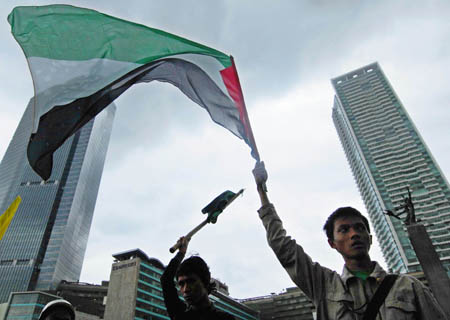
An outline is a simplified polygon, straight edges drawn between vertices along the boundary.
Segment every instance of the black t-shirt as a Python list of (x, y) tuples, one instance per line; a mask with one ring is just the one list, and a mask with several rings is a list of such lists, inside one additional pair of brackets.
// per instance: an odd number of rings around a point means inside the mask
[(209, 308), (200, 310), (187, 309), (174, 315), (174, 317), (171, 316), (171, 319), (176, 320), (231, 320), (235, 320), (234, 316), (231, 315), (216, 308), (211, 304)]

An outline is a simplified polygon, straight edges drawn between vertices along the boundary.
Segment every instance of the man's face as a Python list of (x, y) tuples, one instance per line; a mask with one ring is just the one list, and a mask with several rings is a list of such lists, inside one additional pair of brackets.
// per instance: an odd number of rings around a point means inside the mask
[(186, 275), (180, 275), (177, 280), (181, 292), (186, 302), (190, 305), (196, 306), (201, 304), (206, 299), (208, 299), (208, 293), (206, 288), (202, 281), (201, 281), (200, 277), (195, 274), (190, 274)]
[(347, 259), (361, 260), (369, 257), (369, 251), (372, 239), (363, 221), (360, 217), (343, 217), (335, 220), (333, 233), (334, 239), (328, 241), (331, 247), (337, 250), (347, 262)]

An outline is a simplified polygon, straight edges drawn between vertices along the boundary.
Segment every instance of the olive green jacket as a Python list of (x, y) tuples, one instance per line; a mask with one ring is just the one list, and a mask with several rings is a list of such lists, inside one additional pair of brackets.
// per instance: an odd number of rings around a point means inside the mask
[[(379, 284), (387, 274), (376, 261), (374, 269), (370, 276), (364, 281), (356, 277), (345, 267), (341, 275), (313, 261), (296, 241), (287, 235), (273, 205), (269, 204), (264, 206), (258, 211), (267, 232), (268, 243), (293, 281), (315, 304), (317, 311), (317, 319), (322, 320), (334, 319), (339, 320), (361, 320), (366, 307), (376, 290)], [(430, 320), (447, 319), (442, 310), (428, 288), (415, 278), (407, 275), (399, 275), (399, 276), (380, 309), (376, 319), (380, 320), (415, 319)]]

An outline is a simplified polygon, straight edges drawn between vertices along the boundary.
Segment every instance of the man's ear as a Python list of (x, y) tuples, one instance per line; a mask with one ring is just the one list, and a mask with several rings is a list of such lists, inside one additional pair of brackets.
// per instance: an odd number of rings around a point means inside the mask
[(334, 241), (335, 240), (329, 239), (328, 238), (328, 242), (331, 248), (336, 249), (336, 247)]
[(369, 244), (372, 245), (372, 236), (373, 235), (369, 234)]

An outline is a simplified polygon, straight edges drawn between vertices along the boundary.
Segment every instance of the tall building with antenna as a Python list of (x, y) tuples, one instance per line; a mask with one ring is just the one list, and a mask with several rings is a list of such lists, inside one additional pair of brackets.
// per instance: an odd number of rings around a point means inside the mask
[(61, 280), (78, 281), (80, 275), (105, 159), (111, 133), (116, 107), (111, 105), (71, 137), (54, 153), (52, 176), (45, 182), (31, 169), (26, 156), (26, 150), (33, 123), (33, 103), (30, 101), (0, 164), (0, 212), (4, 212), (17, 195), (21, 195), (22, 201), (9, 227), (0, 243), (0, 303), (7, 301), (11, 292), (55, 289)]
[(339, 137), (376, 234), (383, 254), (389, 268), (396, 272), (420, 272), (421, 268), (410, 242), (403, 222), (384, 214), (384, 210), (399, 207), (407, 194), (407, 188), (411, 189), (417, 218), (421, 219), (448, 274), (450, 275), (450, 230), (448, 226), (450, 221), (450, 188), (448, 182), (398, 97), (378, 64), (374, 63), (335, 78), (331, 80), (335, 93), (332, 117)]

